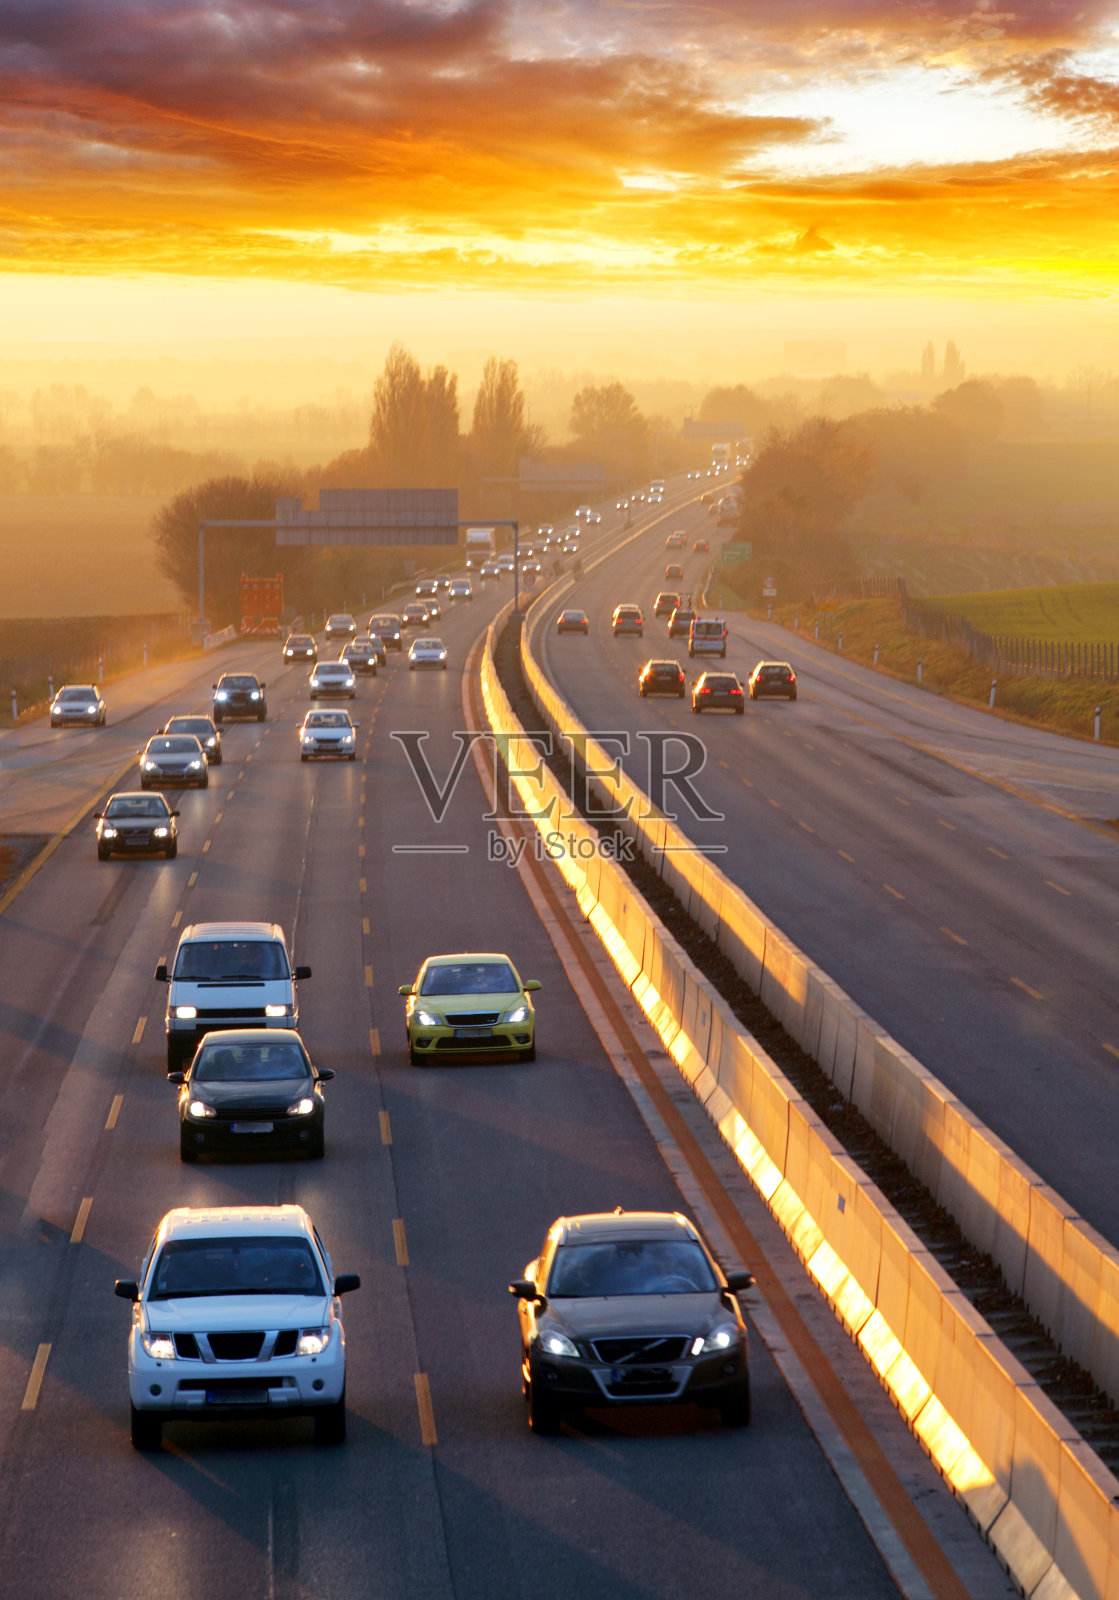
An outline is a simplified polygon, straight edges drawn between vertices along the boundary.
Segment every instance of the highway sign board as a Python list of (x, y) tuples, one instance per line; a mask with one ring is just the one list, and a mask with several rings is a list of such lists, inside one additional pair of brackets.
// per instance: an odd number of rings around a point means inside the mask
[(772, 577), (766, 577), (763, 582), (762, 597), (771, 598), (775, 598), (777, 594), (777, 589), (775, 581)]
[(752, 556), (752, 542), (728, 542), (722, 546), (721, 558), (722, 562), (728, 564), (750, 561)]

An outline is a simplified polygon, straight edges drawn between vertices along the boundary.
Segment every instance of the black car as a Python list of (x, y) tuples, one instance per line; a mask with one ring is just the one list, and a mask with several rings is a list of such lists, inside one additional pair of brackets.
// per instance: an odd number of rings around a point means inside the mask
[(386, 649), (402, 650), (402, 622), (399, 614), (374, 614), (368, 619), (367, 630), (368, 635), (378, 635)]
[(179, 812), (170, 806), (162, 794), (122, 791), (111, 796), (102, 812), (95, 812), (98, 859), (107, 860), (114, 854), (158, 853), (172, 860), (177, 854), (177, 819)]
[(764, 697), (782, 697), (792, 701), (797, 700), (797, 684), (795, 672), (788, 662), (761, 661), (755, 666), (748, 680), (750, 698), (755, 700)]
[(213, 685), (214, 695), (213, 719), (216, 724), (232, 718), (253, 718), (258, 721), (264, 721), (267, 714), (266, 684), (251, 674), (226, 673)]
[(697, 613), (691, 607), (682, 607), (678, 605), (671, 613), (668, 624), (668, 633), (670, 638), (678, 636), (689, 637), (692, 622), (696, 619)]
[(200, 1155), (282, 1151), (302, 1153), (316, 1160), (324, 1155), (324, 1106), (321, 1084), (335, 1077), (332, 1069), (314, 1067), (298, 1033), (291, 1029), (243, 1029), (205, 1034), (187, 1071), (168, 1071), (168, 1080), (179, 1085), (180, 1156), (184, 1162), (195, 1162)]
[(743, 1426), (751, 1420), (747, 1329), (735, 1295), (753, 1285), (753, 1275), (743, 1271), (724, 1273), (702, 1240), (695, 1226), (679, 1213), (619, 1212), (560, 1218), (550, 1228), (541, 1253), (508, 1288), (518, 1299), (522, 1354), (522, 1389), (528, 1403), (530, 1427), (540, 1434), (557, 1433), (567, 1411), (648, 1404), (696, 1404), (718, 1408), (726, 1425)]
[(660, 591), (656, 597), (654, 605), (654, 615), (658, 617), (669, 617), (681, 601), (681, 596), (678, 592), (668, 591)]
[(649, 660), (638, 674), (638, 684), (639, 694), (643, 697), (660, 694), (684, 698), (686, 686), (685, 673), (680, 663), (674, 660)]
[(729, 709), (740, 715), (744, 714), (744, 698), (743, 688), (734, 674), (723, 672), (704, 672), (693, 686), (691, 701), (693, 713), (698, 714), (714, 709)]
[(222, 765), (222, 735), (211, 718), (204, 715), (186, 714), (172, 717), (161, 730), (164, 735), (185, 734), (196, 736), (202, 746), (208, 765)]
[(304, 661), (308, 660), (313, 662), (318, 660), (317, 646), (312, 636), (308, 634), (293, 634), (286, 639), (283, 648), (283, 658), (286, 663), (295, 660)]

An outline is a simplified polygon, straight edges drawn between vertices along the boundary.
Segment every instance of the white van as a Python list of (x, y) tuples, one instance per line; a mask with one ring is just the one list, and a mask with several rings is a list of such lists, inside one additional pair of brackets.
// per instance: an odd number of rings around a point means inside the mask
[(161, 962), (155, 970), (155, 980), (169, 984), (165, 1020), (168, 1071), (174, 1071), (191, 1058), (205, 1033), (219, 1029), (276, 1027), (293, 1029), (298, 1027), (297, 981), (311, 977), (310, 966), (292, 967), (281, 927), (265, 922), (212, 922), (189, 925), (182, 932), (171, 969)]

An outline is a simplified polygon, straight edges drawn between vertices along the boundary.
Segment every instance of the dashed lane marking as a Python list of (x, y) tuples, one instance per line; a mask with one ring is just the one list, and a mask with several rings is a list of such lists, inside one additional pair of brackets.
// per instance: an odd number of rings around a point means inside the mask
[(108, 1116), (105, 1125), (105, 1130), (108, 1131), (115, 1129), (123, 1101), (123, 1094), (117, 1093), (113, 1098)]
[(1071, 897), (1072, 892), (1051, 880), (1044, 880), (1046, 885), (1058, 893), (1066, 897)]
[(1017, 977), (1011, 977), (1010, 981), (1029, 995), (1036, 1000), (1043, 1000), (1045, 996)]
[(235, 790), (232, 789), (227, 792), (226, 799), (227, 803), (234, 798)]
[(392, 1222), (393, 1239), (397, 1265), (403, 1267), (409, 1265), (409, 1261), (405, 1229), (403, 1219), (394, 1218)]
[(381, 1110), (379, 1114), (380, 1132), (382, 1145), (391, 1146), (392, 1140), (390, 1121), (389, 1114), (386, 1110)]
[(911, 804), (907, 799), (897, 795), (893, 796), (895, 802), (907, 807)]
[(203, 843), (201, 853), (204, 854), (208, 853), (211, 847), (212, 840), (208, 839)]
[(950, 831), (955, 831), (955, 825), (942, 818), (937, 818), (937, 824), (942, 827)]
[(92, 1197), (84, 1197), (79, 1206), (73, 1228), (70, 1237), (70, 1243), (76, 1244), (81, 1242), (92, 1204)]
[(364, 968), (364, 975), (365, 987), (372, 990), (373, 984), (373, 970), (371, 965), (366, 964)]
[(434, 1446), (438, 1443), (428, 1377), (423, 1373), (415, 1373), (414, 1380), (420, 1421), (421, 1441), (426, 1446)]
[(959, 945), (963, 946), (967, 946), (968, 942), (966, 939), (956, 933), (945, 925), (941, 925), (940, 930), (943, 933)]
[(370, 936), (370, 921), (368, 917), (362, 917), (362, 932), (364, 936)]
[(855, 858), (844, 850), (840, 849), (837, 852), (840, 856), (850, 864), (854, 864)]
[(993, 846), (988, 845), (987, 848), (990, 853), (1003, 860), (1010, 860), (1009, 855)]
[(1106, 1041), (1102, 1041), (1103, 1048), (1115, 1057), (1119, 1058), (1119, 1049)]
[(799, 821), (800, 828), (811, 834), (815, 834), (816, 830), (809, 824), (803, 821)]
[(905, 896), (888, 883), (884, 883), (883, 886), (887, 893), (900, 901), (905, 901)]
[(39, 1344), (33, 1363), (21, 1407), (21, 1411), (33, 1411), (36, 1407), (52, 1345), (49, 1343)]
[(374, 1027), (370, 1029), (370, 1043), (371, 1053), (375, 1058), (381, 1055), (381, 1047), (378, 1029)]
[(193, 871), (189, 877), (187, 885), (188, 889), (193, 888), (197, 880), (197, 871)]
[(365, 877), (359, 877), (359, 892), (364, 895), (367, 891), (367, 885)]
[(140, 1016), (135, 1027), (131, 1042), (133, 1046), (139, 1045), (142, 1039), (147, 1019), (146, 1016)]
[(177, 929), (180, 925), (183, 914), (182, 908), (175, 912), (171, 924), (172, 929)]
[(219, 810), (215, 816), (214, 821), (214, 826), (218, 825), (222, 821), (224, 814), (224, 810)]
[(365, 855), (365, 847), (364, 843), (358, 845), (358, 851), (359, 859), (363, 859)]

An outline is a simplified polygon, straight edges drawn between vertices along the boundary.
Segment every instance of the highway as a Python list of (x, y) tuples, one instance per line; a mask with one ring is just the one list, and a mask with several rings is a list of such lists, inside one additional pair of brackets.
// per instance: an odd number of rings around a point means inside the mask
[[(595, 1415), (552, 1441), (530, 1435), (519, 1390), (516, 1312), (504, 1286), (535, 1255), (555, 1215), (614, 1206), (694, 1209), (583, 1005), (618, 1007), (556, 908), (543, 920), (544, 891), (492, 857), (488, 796), (469, 761), (440, 823), (430, 814), (398, 733), (424, 730), (433, 772), (446, 774), (465, 715), (461, 666), (500, 594), (454, 608), (437, 627), (452, 648), (452, 671), (410, 674), (399, 657), (358, 691), (359, 761), (300, 765), (294, 730), (306, 707), (305, 669), (278, 669), (276, 645), (241, 645), (221, 659), (269, 678), (270, 720), (227, 726), (224, 761), (207, 791), (182, 794), (178, 860), (97, 862), (88, 819), (70, 832), (0, 917), (0, 1229), (0, 1592), (36, 1600), (215, 1600), (215, 1596), (598, 1600), (745, 1594), (776, 1600), (865, 1600), (899, 1590), (848, 1494), (861, 1446), (821, 1449), (820, 1404), (785, 1382), (797, 1365), (772, 1330), (772, 1303), (785, 1294), (816, 1339), (822, 1365), (845, 1386), (891, 1467), (895, 1507), (877, 1515), (879, 1544), (916, 1516), (951, 1558), (922, 1594), (1005, 1596), (1010, 1588), (741, 1183), (735, 1192), (770, 1262), (745, 1302), (778, 1352), (751, 1336), (755, 1424), (740, 1432), (693, 1412)], [(359, 1271), (363, 1288), (346, 1298), (350, 1435), (344, 1447), (315, 1448), (307, 1422), (168, 1425), (163, 1451), (143, 1456), (129, 1446), (125, 1350), (129, 1314), (111, 1283), (135, 1274), (154, 1225), (170, 1206), (290, 1201), (309, 1208), (340, 1271)], [(246, 917), (277, 920), (314, 976), (301, 987), (302, 1033), (315, 1060), (339, 1074), (328, 1089), (325, 1161), (180, 1164), (174, 1092), (164, 1081), (163, 988), (151, 975), (189, 921)], [(398, 989), (427, 952), (500, 947), (541, 984), (537, 1063), (418, 1071), (407, 1066)], [(94, 770), (87, 734), (21, 733), (0, 755), (40, 744), (19, 785), (19, 812), (49, 832)], [(204, 704), (211, 666), (195, 663), (135, 680), (110, 703), (111, 767), (171, 713)], [(730, 1162), (700, 1112), (683, 1110), (724, 1175)]]
[[(684, 829), (787, 935), (1111, 1241), (1119, 1241), (1119, 1183), (1109, 1137), (1119, 1118), (1119, 838), (1103, 822), (1119, 813), (1119, 752), (998, 720), (864, 669), (776, 625), (730, 613), (727, 664), (744, 681), (759, 658), (790, 659), (798, 675), (798, 701), (747, 701), (745, 715), (692, 716), (689, 701), (638, 698), (636, 671), (649, 656), (678, 657), (692, 682), (705, 666), (723, 667), (719, 658), (688, 660), (685, 639), (668, 640), (666, 624), (652, 616), (654, 596), (662, 587), (698, 593), (710, 556), (687, 552), (684, 581), (666, 582), (666, 534), (679, 526), (719, 547), (712, 519), (695, 504), (627, 545), (561, 598), (587, 608), (591, 636), (556, 635), (544, 616), (534, 634), (534, 646), (559, 691), (586, 727), (628, 733), (627, 769), (643, 787), (649, 778), (647, 729), (700, 735), (707, 757), (695, 793), (726, 821), (697, 817), (675, 789), (666, 794)], [(645, 607), (646, 636), (613, 638), (609, 620), (615, 604), (635, 601)]]

